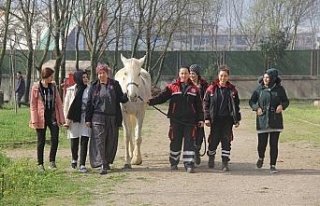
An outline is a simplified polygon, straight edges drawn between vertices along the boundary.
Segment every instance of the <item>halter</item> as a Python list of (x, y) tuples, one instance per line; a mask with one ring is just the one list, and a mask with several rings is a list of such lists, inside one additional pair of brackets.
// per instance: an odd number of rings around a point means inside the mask
[(133, 85), (137, 87), (138, 88), (139, 88), (139, 84), (138, 84), (134, 82), (129, 82), (126, 86), (127, 89), (129, 87), (127, 86)]

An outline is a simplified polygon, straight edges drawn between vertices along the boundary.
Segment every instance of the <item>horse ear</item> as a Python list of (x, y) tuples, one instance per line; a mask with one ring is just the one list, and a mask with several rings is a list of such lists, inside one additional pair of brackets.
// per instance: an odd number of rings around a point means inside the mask
[(127, 60), (122, 54), (121, 52), (121, 60), (125, 65), (125, 63)]
[(140, 65), (142, 66), (145, 60), (146, 56), (145, 54), (144, 57), (143, 57), (138, 60)]

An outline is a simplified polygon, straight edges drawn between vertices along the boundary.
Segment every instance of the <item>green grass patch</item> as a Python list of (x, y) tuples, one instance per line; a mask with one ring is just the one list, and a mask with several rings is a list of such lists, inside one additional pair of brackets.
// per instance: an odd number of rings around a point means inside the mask
[(280, 140), (282, 142), (294, 142), (301, 141), (312, 144), (313, 146), (318, 147), (320, 146), (320, 140), (318, 136), (320, 129), (320, 118), (319, 120), (320, 112), (320, 108), (313, 106), (312, 102), (305, 102), (293, 101), (284, 113), (284, 127), (285, 127), (284, 131), (281, 135)]
[[(5, 148), (12, 148), (29, 147), (30, 145), (34, 146), (37, 140), (36, 133), (35, 129), (29, 128), (30, 115), (30, 111), (28, 107), (24, 106), (18, 109), (16, 113), (14, 108), (6, 103), (4, 108), (0, 110), (0, 129), (1, 127), (0, 134), (0, 147)], [(62, 127), (60, 127), (60, 139), (65, 138), (67, 134), (66, 130)], [(47, 131), (47, 140), (51, 139), (50, 138), (50, 133), (48, 128)], [(64, 146), (63, 140), (60, 146)]]
[(3, 181), (0, 175), (0, 187), (3, 182), (3, 197), (0, 193), (0, 205), (15, 205), (19, 206), (38, 205), (90, 205), (94, 200), (94, 196), (101, 193), (101, 191), (105, 192), (112, 191), (114, 185), (125, 182), (127, 176), (127, 172), (113, 172), (103, 176), (99, 175), (99, 170), (89, 168), (89, 173), (84, 174), (70, 168), (70, 162), (68, 158), (60, 159), (57, 165), (58, 169), (53, 171), (48, 169), (43, 173), (39, 173), (37, 169), (35, 160), (26, 159), (22, 159), (14, 161), (10, 160), (0, 153), (0, 159), (2, 156), (5, 161), (0, 161), (0, 168), (4, 168), (0, 173), (4, 175)]

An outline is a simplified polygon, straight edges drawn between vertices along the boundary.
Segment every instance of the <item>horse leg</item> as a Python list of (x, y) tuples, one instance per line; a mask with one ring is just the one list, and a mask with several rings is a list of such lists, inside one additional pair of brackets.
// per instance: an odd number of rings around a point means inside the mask
[(131, 141), (132, 143), (131, 136), (131, 129), (129, 125), (128, 117), (127, 115), (123, 115), (123, 133), (125, 144), (125, 160), (124, 169), (129, 169), (133, 168), (131, 166), (132, 151), (130, 144)]
[(131, 159), (131, 164), (137, 165), (141, 165), (142, 164), (141, 147), (142, 139), (141, 135), (142, 125), (144, 117), (144, 112), (141, 112), (141, 115), (138, 115), (136, 120), (135, 131), (135, 143), (132, 160)]

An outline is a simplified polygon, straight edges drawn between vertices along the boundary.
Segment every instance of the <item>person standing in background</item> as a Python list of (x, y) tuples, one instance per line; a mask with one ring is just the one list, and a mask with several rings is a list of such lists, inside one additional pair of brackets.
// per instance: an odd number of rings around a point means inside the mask
[[(200, 66), (196, 64), (192, 64), (190, 67), (190, 78), (192, 81), (199, 89), (200, 97), (202, 101), (205, 93), (208, 87), (208, 82), (204, 79), (202, 78), (200, 73), (201, 69), (201, 67)], [(204, 139), (205, 141), (205, 134), (204, 127), (199, 127), (197, 130), (197, 132), (195, 142), (195, 149), (196, 147), (195, 156), (195, 164), (199, 165), (201, 163), (200, 152), (201, 147), (203, 142)]]
[(68, 88), (66, 94), (64, 102), (64, 115), (67, 123), (63, 126), (68, 129), (68, 138), (70, 138), (71, 146), (71, 151), (72, 157), (71, 166), (72, 170), (77, 168), (79, 145), (79, 139), (80, 141), (80, 154), (79, 171), (84, 173), (88, 171), (85, 165), (87, 155), (89, 138), (91, 135), (91, 128), (85, 124), (85, 112), (88, 98), (89, 84), (88, 86), (89, 79), (87, 73), (81, 70), (79, 70), (73, 73), (74, 80), (76, 84)]
[(276, 166), (277, 159), (278, 155), (278, 144), (280, 133), (283, 129), (283, 120), (282, 113), (289, 105), (289, 100), (287, 97), (285, 90), (281, 84), (281, 80), (278, 76), (278, 70), (271, 68), (266, 71), (262, 78), (258, 78), (259, 86), (254, 90), (250, 99), (249, 104), (252, 110), (256, 112), (256, 127), (258, 135), (258, 144), (257, 148), (259, 157), (256, 164), (256, 168), (258, 169), (262, 168), (264, 162), (265, 154), (269, 136), (270, 152), (270, 173), (277, 173)]
[(21, 100), (25, 92), (25, 81), (23, 77), (21, 72), (19, 70), (16, 75), (17, 77), (17, 82), (15, 86), (15, 93), (16, 99), (16, 103), (20, 109), (21, 105)]
[(53, 77), (54, 71), (52, 68), (46, 67), (41, 70), (41, 80), (34, 83), (31, 90), (30, 103), (30, 111), (31, 117), (29, 125), (32, 128), (36, 129), (37, 137), (37, 147), (38, 169), (41, 173), (45, 171), (44, 166), (44, 149), (46, 138), (46, 132), (47, 126), (50, 130), (51, 136), (51, 145), (49, 157), (49, 169), (56, 169), (56, 155), (58, 147), (59, 139), (59, 127), (65, 123), (65, 119), (63, 113), (63, 108), (61, 98), (58, 90), (56, 85), (53, 81)]

